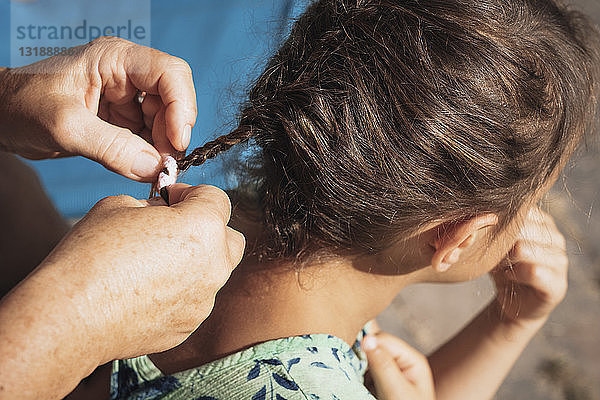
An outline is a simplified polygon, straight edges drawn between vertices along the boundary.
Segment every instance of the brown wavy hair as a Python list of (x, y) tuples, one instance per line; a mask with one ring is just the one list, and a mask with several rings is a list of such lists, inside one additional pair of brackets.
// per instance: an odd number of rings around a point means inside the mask
[(257, 150), (243, 176), (244, 188), (252, 188), (268, 238), (259, 251), (263, 257), (303, 262), (313, 255), (367, 254), (377, 252), (431, 222), (457, 219), (492, 211), (501, 217), (501, 227), (509, 223), (523, 203), (567, 160), (593, 119), (598, 83), (598, 34), (585, 17), (550, 0), (323, 0), (313, 3), (297, 21), (287, 41), (272, 58), (250, 92), (235, 130), (197, 149), (178, 162), (181, 171), (204, 162), (246, 140)]

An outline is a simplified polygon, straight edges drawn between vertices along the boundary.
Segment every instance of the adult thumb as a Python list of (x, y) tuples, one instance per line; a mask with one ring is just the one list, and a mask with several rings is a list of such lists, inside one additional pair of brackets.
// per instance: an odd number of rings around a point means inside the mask
[(373, 335), (369, 335), (364, 338), (362, 349), (366, 353), (369, 365), (369, 371), (373, 380), (377, 394), (377, 398), (383, 400), (398, 400), (410, 398), (411, 394), (413, 394), (415, 390), (403, 374), (392, 355), (382, 346), (377, 343), (377, 337)]
[(133, 180), (145, 182), (151, 182), (155, 180), (161, 166), (161, 156), (155, 148), (139, 136), (126, 129), (111, 124), (85, 110), (80, 113), (78, 128), (80, 133), (71, 144), (71, 152), (93, 160), (101, 164), (108, 169)]

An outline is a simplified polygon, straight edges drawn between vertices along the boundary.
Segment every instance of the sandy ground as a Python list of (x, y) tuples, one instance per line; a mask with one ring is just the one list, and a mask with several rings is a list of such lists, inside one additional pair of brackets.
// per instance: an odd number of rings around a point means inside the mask
[[(570, 260), (569, 291), (566, 299), (554, 312), (549, 321), (533, 340), (497, 394), (497, 399), (558, 400), (600, 400), (600, 178), (600, 123), (596, 123), (597, 128), (587, 147), (581, 149), (547, 198), (547, 207), (568, 241), (568, 251)], [(404, 338), (424, 352), (428, 352), (434, 349), (457, 331), (494, 295), (491, 281), (487, 277), (467, 284), (438, 286), (428, 285), (407, 288), (380, 317), (380, 323), (383, 328)], [(600, 0), (578, 0), (573, 3), (588, 14), (600, 25)]]

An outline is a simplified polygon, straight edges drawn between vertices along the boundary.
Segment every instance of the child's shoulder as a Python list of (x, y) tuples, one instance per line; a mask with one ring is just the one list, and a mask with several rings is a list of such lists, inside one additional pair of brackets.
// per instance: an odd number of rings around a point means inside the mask
[(351, 347), (336, 336), (316, 334), (291, 337), (268, 341), (195, 368), (165, 376), (158, 369), (147, 356), (115, 362), (111, 382), (111, 399), (155, 398), (168, 399), (250, 399), (254, 400), (265, 399), (289, 400), (294, 399), (375, 399), (363, 385), (363, 375), (366, 368), (366, 362), (358, 346)]

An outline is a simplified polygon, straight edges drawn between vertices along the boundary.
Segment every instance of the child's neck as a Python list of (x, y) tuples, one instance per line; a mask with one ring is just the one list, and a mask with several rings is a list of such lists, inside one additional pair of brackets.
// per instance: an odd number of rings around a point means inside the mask
[[(191, 337), (175, 349), (150, 357), (164, 373), (172, 373), (194, 367), (268, 340), (312, 333), (325, 333), (339, 337), (351, 345), (364, 324), (378, 315), (392, 300), (401, 288), (408, 283), (409, 278), (405, 276), (388, 276), (372, 274), (354, 266), (348, 260), (340, 259), (321, 265), (307, 266), (300, 270), (281, 265), (273, 265), (266, 269), (258, 268), (257, 262), (251, 259), (244, 259), (234, 272), (228, 282), (218, 294), (213, 311), (210, 316)], [(245, 234), (249, 247), (255, 238), (251, 228), (241, 222), (238, 214), (231, 225)]]

